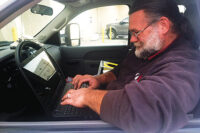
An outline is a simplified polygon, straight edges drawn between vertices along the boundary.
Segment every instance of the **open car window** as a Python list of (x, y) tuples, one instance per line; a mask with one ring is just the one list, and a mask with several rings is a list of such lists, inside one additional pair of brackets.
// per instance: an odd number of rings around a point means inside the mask
[[(68, 25), (73, 24), (75, 24), (79, 26), (80, 30), (80, 46), (94, 46), (123, 45), (127, 45), (128, 43), (128, 24), (129, 26), (128, 19), (128, 13), (129, 9), (127, 5), (115, 5), (113, 6), (108, 6), (91, 9), (84, 12), (80, 14), (72, 20), (70, 22)], [(61, 41), (62, 44), (67, 45), (66, 36), (67, 38), (68, 34), (66, 31), (66, 26), (60, 31)], [(71, 27), (71, 37), (77, 35), (73, 35), (73, 30), (75, 30), (75, 28)], [(72, 40), (72, 46), (76, 46), (76, 42), (74, 39), (74, 44)], [(122, 23), (123, 20), (127, 22)]]

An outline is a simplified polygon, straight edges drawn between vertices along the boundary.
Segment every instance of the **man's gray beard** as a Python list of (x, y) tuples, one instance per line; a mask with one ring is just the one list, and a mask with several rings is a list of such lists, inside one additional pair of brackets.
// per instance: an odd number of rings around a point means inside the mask
[[(136, 57), (144, 59), (146, 59), (153, 54), (160, 50), (163, 46), (164, 45), (162, 40), (159, 38), (158, 29), (155, 27), (153, 27), (153, 29), (147, 38), (147, 42), (146, 43), (142, 42), (135, 43), (136, 47), (135, 53)], [(137, 46), (143, 47), (139, 49), (138, 48), (137, 50)]]

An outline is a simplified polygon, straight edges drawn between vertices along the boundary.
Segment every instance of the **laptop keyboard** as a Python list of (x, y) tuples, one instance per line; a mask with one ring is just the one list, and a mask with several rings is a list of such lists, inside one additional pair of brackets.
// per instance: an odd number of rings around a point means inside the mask
[(69, 105), (61, 106), (60, 104), (55, 111), (54, 114), (57, 117), (63, 117), (74, 118), (78, 118), (86, 120), (97, 119), (99, 119), (99, 117), (95, 112), (88, 108), (77, 108), (73, 106)]
[[(99, 115), (95, 112), (89, 108), (88, 107), (86, 108), (77, 108), (73, 106), (69, 105), (63, 105), (65, 106), (58, 104), (57, 108), (54, 111), (54, 116), (59, 117), (77, 118), (83, 119), (86, 120), (94, 120), (99, 119)], [(67, 84), (64, 90), (64, 94), (63, 95), (66, 93), (69, 88), (73, 88), (73, 86), (69, 84)], [(87, 88), (88, 86), (88, 84), (83, 84), (82, 83), (81, 88)]]

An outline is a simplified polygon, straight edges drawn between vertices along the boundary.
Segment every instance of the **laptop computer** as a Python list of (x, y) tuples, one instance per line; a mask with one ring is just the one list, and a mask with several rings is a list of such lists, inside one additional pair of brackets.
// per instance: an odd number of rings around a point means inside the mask
[(70, 89), (73, 88), (73, 85), (69, 83), (66, 83), (64, 75), (61, 70), (59, 66), (47, 52), (44, 48), (42, 48), (36, 52), (22, 62), (22, 67), (24, 71), (24, 75), (28, 83), (31, 87), (34, 94), (40, 103), (47, 115), (56, 118), (68, 118), (69, 120), (73, 119), (80, 120), (94, 120), (99, 119), (99, 116), (93, 111), (89, 108), (77, 108), (70, 105), (66, 105), (64, 106), (60, 105), (61, 99), (66, 92)]

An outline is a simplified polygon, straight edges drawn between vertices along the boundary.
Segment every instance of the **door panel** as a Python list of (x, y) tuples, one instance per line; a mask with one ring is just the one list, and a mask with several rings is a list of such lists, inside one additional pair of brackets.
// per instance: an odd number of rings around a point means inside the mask
[(128, 49), (128, 46), (102, 46), (82, 47), (75, 47), (61, 46), (60, 48), (62, 59), (62, 63), (64, 67), (64, 70), (65, 76), (74, 76), (77, 74), (90, 74), (94, 75), (97, 74), (99, 66), (100, 61), (103, 60), (119, 63), (127, 53)]
[(47, 122), (0, 122), (0, 132), (19, 133), (61, 133), (125, 133), (125, 132), (118, 128), (113, 126), (112, 125), (102, 121), (58, 121), (54, 122), (50, 121)]

